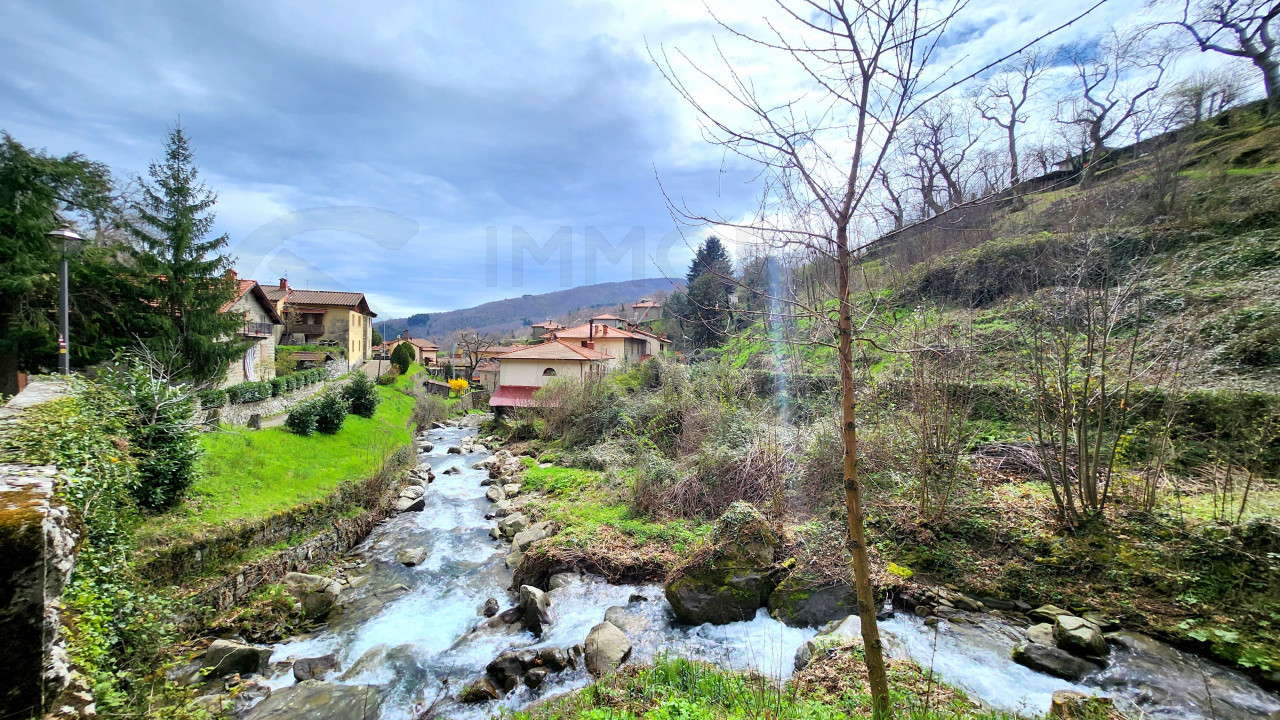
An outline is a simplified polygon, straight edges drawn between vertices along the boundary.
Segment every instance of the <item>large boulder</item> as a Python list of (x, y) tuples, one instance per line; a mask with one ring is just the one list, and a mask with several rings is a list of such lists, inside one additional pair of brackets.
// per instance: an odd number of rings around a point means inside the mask
[(228, 640), (221, 639), (213, 641), (206, 651), (203, 666), (212, 669), (208, 674), (214, 677), (220, 677), (231, 674), (238, 673), (243, 675), (261, 673), (265, 669), (272, 652), (271, 648), (246, 644)]
[(422, 497), (413, 498), (399, 497), (395, 502), (395, 511), (399, 513), (410, 512), (415, 512), (422, 511), (425, 507), (425, 499)]
[(735, 502), (718, 520), (712, 536), (710, 552), (702, 551), (676, 568), (669, 577), (665, 587), (665, 594), (677, 618), (685, 624), (721, 624), (752, 619), (758, 609), (765, 606), (776, 584), (772, 578), (774, 558), (779, 540), (758, 510), (745, 502)]
[(815, 581), (804, 576), (801, 572), (793, 571), (769, 594), (768, 605), (770, 614), (785, 624), (795, 627), (819, 626), (830, 621), (840, 619), (857, 612), (856, 591), (846, 583)]
[(505, 538), (513, 538), (529, 526), (529, 519), (524, 513), (516, 512), (502, 518), (498, 523), (498, 529), (501, 536)]
[(587, 670), (595, 677), (600, 677), (616, 669), (629, 658), (632, 650), (631, 643), (622, 631), (610, 622), (605, 621), (594, 626), (588, 634), (584, 644), (584, 657)]
[(1109, 652), (1109, 647), (1098, 626), (1082, 618), (1070, 615), (1058, 615), (1053, 628), (1053, 637), (1058, 647), (1073, 654), (1089, 658), (1104, 658)]
[(1014, 661), (1031, 669), (1071, 681), (1077, 681), (1090, 672), (1096, 670), (1098, 666), (1055, 647), (1033, 643), (1026, 643), (1014, 647), (1011, 657)]
[(861, 621), (859, 615), (851, 614), (841, 620), (829, 622), (821, 628), (815, 636), (801, 645), (797, 650), (793, 663), (794, 669), (798, 671), (806, 667), (813, 657), (828, 649), (849, 644), (862, 645), (861, 628)]
[(513, 541), (513, 547), (516, 552), (523, 553), (527, 551), (531, 545), (549, 537), (553, 534), (553, 527), (550, 522), (544, 521), (532, 525), (515, 535)]
[(283, 582), (288, 592), (299, 601), (307, 618), (322, 618), (328, 615), (335, 605), (342, 587), (336, 580), (322, 576), (295, 572), (285, 574)]
[(1053, 625), (1046, 623), (1040, 623), (1027, 628), (1026, 633), (1027, 639), (1031, 642), (1038, 644), (1050, 646), (1056, 646), (1056, 642), (1053, 635), (1054, 629)]
[(545, 592), (533, 586), (522, 585), (519, 592), (519, 602), (526, 627), (537, 637), (541, 637), (544, 626), (550, 624), (551, 619), (548, 607), (550, 603)]
[(309, 720), (376, 720), (380, 713), (381, 698), (376, 687), (367, 685), (347, 685), (308, 680), (275, 692), (247, 713), (244, 720), (295, 720), (303, 717)]
[(645, 631), (650, 625), (650, 620), (643, 615), (630, 610), (622, 606), (612, 606), (606, 610), (604, 619), (626, 633), (633, 635)]
[(295, 678), (298, 682), (315, 679), (320, 679), (337, 667), (337, 657), (334, 652), (323, 656), (297, 659), (293, 662), (292, 671)]
[(1069, 615), (1069, 612), (1053, 605), (1043, 605), (1025, 613), (1031, 620), (1038, 623), (1045, 623), (1054, 624), (1058, 615)]
[(428, 554), (426, 548), (419, 547), (417, 548), (406, 548), (397, 552), (396, 561), (406, 566), (412, 567), (419, 565), (424, 562)]

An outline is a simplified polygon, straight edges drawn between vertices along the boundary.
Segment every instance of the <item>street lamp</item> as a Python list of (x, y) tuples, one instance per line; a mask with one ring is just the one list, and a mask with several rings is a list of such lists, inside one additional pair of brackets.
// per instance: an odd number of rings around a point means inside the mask
[(61, 266), (59, 315), (60, 319), (59, 348), (59, 372), (63, 375), (69, 375), (69, 289), (67, 253), (67, 245), (69, 241), (81, 241), (82, 237), (69, 226), (65, 226), (47, 233), (48, 237), (61, 241)]

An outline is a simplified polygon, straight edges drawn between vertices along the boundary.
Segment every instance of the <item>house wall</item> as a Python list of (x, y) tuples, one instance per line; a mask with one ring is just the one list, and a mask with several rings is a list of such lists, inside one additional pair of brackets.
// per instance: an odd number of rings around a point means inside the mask
[(584, 375), (585, 367), (590, 363), (586, 361), (560, 360), (507, 359), (500, 361), (499, 385), (532, 386), (543, 387), (554, 378), (542, 375), (545, 369), (552, 368), (556, 371), (555, 377), (568, 377), (581, 379)]
[[(283, 326), (274, 323), (272, 336), (264, 338), (237, 336), (252, 342), (255, 360), (254, 367), (256, 374), (256, 380), (269, 380), (275, 377), (275, 364), (276, 334)], [(228, 309), (226, 313), (243, 315), (248, 322), (273, 323), (268, 310), (252, 292), (247, 292)], [(246, 381), (243, 355), (229, 362), (227, 375), (222, 386), (227, 387)]]

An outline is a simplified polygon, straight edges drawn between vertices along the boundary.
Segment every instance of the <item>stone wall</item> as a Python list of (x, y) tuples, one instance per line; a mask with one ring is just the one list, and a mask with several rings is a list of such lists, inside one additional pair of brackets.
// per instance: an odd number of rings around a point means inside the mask
[[(0, 464), (0, 659), (5, 671), (0, 674), (0, 718), (39, 716), (48, 711), (51, 700), (66, 687), (70, 676), (68, 662), (59, 631), (60, 594), (71, 573), (81, 532), (69, 511), (55, 500), (57, 473), (54, 467), (17, 464)], [(66, 391), (63, 383), (35, 381), (11, 401), (2, 415), (5, 422), (20, 415), (23, 409), (61, 396)]]
[(350, 381), (346, 376), (339, 379), (316, 383), (287, 393), (255, 402), (238, 404), (229, 404), (220, 409), (219, 418), (223, 423), (240, 426), (247, 425), (251, 415), (258, 414), (264, 418), (284, 412), (295, 405), (328, 389), (340, 387)]

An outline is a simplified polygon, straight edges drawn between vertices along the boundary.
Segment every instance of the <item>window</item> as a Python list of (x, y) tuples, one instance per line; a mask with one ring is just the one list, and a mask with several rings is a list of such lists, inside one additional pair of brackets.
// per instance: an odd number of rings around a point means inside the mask
[(543, 371), (542, 376), (546, 377), (556, 376), (556, 369), (548, 367)]

